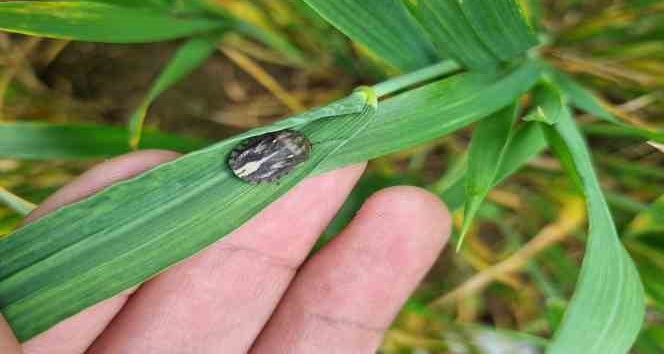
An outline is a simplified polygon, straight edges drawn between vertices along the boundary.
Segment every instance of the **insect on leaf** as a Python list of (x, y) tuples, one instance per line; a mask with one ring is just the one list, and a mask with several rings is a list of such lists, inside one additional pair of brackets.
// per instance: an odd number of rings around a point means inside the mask
[[(22, 228), (0, 240), (0, 309), (20, 340), (26, 340), (64, 319), (95, 303), (143, 281), (173, 264), (195, 253), (238, 227), (311, 173), (327, 158), (364, 129), (372, 119), (376, 109), (376, 101), (371, 90), (361, 90), (332, 106), (315, 109), (274, 125), (253, 130), (160, 166), (132, 179), (114, 185), (82, 201), (64, 207)], [(284, 128), (297, 129), (316, 144), (308, 160), (278, 183), (252, 185), (238, 179), (229, 171), (226, 161), (231, 150), (236, 144), (248, 138)], [(119, 209), (113, 201), (123, 201)]]
[[(506, 106), (536, 83), (540, 73), (537, 63), (527, 62), (519, 68), (490, 72), (460, 74), (384, 100), (376, 112), (374, 92), (366, 89), (334, 103), (221, 142), (150, 170), (132, 179), (117, 184), (85, 200), (65, 207), (16, 231), (0, 241), (0, 309), (20, 339), (25, 340), (85, 308), (147, 279), (175, 262), (190, 256), (239, 226), (281, 195), (302, 178), (418, 144), (461, 128)], [(312, 142), (312, 152), (309, 159), (277, 183), (249, 184), (234, 177), (226, 164), (231, 150), (245, 139), (285, 129), (299, 130)]]
[(132, 149), (137, 149), (139, 145), (146, 115), (151, 103), (164, 91), (190, 73), (202, 64), (204, 60), (208, 58), (216, 48), (220, 36), (202, 36), (191, 39), (179, 48), (164, 70), (160, 74), (141, 103), (139, 107), (131, 116), (129, 122), (129, 144)]

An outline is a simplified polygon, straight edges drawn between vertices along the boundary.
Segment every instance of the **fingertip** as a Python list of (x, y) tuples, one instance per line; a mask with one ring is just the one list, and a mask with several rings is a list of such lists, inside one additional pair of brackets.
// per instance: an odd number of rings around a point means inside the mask
[(437, 196), (422, 188), (410, 186), (397, 186), (383, 189), (375, 193), (367, 200), (358, 214), (360, 218), (365, 218), (376, 224), (380, 223), (389, 225), (390, 231), (382, 234), (394, 238), (386, 241), (405, 246), (414, 246), (413, 251), (417, 256), (426, 255), (432, 262), (448, 241), (451, 229), (451, 219), (450, 214), (446, 206)]
[(450, 230), (450, 218), (446, 208), (436, 196), (422, 189), (413, 187), (392, 187), (377, 192), (368, 199), (346, 229), (305, 263), (254, 347), (252, 353), (293, 352), (347, 353), (374, 352), (379, 343), (383, 331), (387, 328), (402, 305), (433, 264), (446, 241)]
[(337, 185), (346, 185), (346, 180), (351, 180), (356, 181), (363, 173), (366, 167), (366, 162), (350, 165), (334, 170), (323, 173), (306, 179), (295, 188), (298, 189), (306, 189), (319, 187), (322, 183), (325, 187), (335, 189)]
[(16, 338), (11, 329), (7, 323), (0, 314), (0, 353), (7, 354), (20, 354), (21, 350), (20, 346)]

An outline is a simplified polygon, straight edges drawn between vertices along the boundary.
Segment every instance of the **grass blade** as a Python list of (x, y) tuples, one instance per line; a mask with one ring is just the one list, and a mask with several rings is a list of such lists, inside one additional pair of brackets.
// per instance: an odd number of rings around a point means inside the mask
[(302, 53), (297, 47), (292, 44), (284, 34), (268, 26), (264, 18), (260, 15), (260, 11), (252, 2), (240, 1), (222, 2), (215, 0), (193, 0), (177, 4), (179, 7), (195, 9), (206, 11), (228, 21), (232, 21), (234, 24), (233, 30), (237, 32), (245, 35), (265, 44), (282, 54), (295, 65), (306, 66), (307, 62)]
[(517, 116), (517, 105), (514, 104), (480, 121), (474, 132), (469, 146), (468, 169), (466, 177), (466, 199), (463, 224), (460, 232), (460, 236), (457, 246), (457, 251), (461, 248), (465, 236), (482, 202), (492, 187), (511, 137), (515, 120)]
[(644, 292), (639, 275), (633, 262), (621, 243), (609, 209), (594, 171), (587, 146), (566, 108), (557, 125), (544, 127), (551, 146), (558, 155), (567, 156), (572, 163), (566, 165), (570, 174), (581, 183), (587, 202), (589, 221), (589, 232), (585, 256), (575, 291), (560, 326), (547, 350), (547, 354), (558, 354), (576, 352), (581, 347), (586, 354), (622, 354), (629, 351), (641, 327), (644, 315)]
[(450, 56), (465, 66), (473, 68), (481, 67), (498, 62), (498, 57), (491, 51), (485, 45), (469, 24), (464, 16), (461, 6), (456, 0), (425, 0), (419, 2), (417, 14), (418, 18), (428, 32), (441, 53)]
[[(338, 151), (335, 158), (324, 161), (317, 171), (322, 172), (394, 152), (455, 131), (484, 117), (509, 104), (526, 91), (538, 80), (540, 73), (538, 64), (530, 62), (514, 71), (490, 73), (463, 73), (396, 96), (381, 102), (377, 120), (372, 122), (370, 128), (363, 131), (358, 139), (354, 139)], [(16, 122), (12, 123), (0, 123), (0, 157), (27, 159), (71, 159), (102, 158), (129, 152), (126, 142), (127, 130), (119, 127), (90, 124), (49, 124)], [(147, 130), (143, 135), (140, 147), (170, 149), (182, 152), (188, 152), (210, 145), (208, 141), (171, 135)]]
[(388, 95), (420, 83), (424, 80), (429, 80), (452, 73), (461, 69), (457, 63), (451, 60), (446, 60), (434, 65), (423, 68), (391, 79), (378, 84), (373, 87), (378, 97)]
[(483, 43), (501, 60), (506, 61), (523, 53), (539, 43), (534, 32), (530, 27), (526, 16), (519, 1), (511, 0), (495, 0), (488, 2), (484, 0), (464, 0), (459, 2), (466, 18)]
[[(397, 96), (383, 102), (374, 116), (374, 100), (366, 90), (332, 104), (221, 142), (158, 167), (130, 180), (115, 185), (81, 202), (65, 207), (16, 231), (0, 241), (0, 308), (20, 339), (25, 340), (86, 307), (141, 282), (172, 264), (193, 254), (239, 226), (304, 177), (416, 144), (463, 127), (507, 105), (536, 82), (540, 74), (538, 65), (529, 63), (514, 71), (462, 74)], [(278, 184), (248, 185), (231, 176), (225, 162), (230, 149), (244, 138), (287, 128), (302, 130), (314, 144), (313, 158)], [(422, 103), (439, 102), (434, 106)]]
[(652, 131), (627, 124), (620, 120), (605, 108), (600, 99), (593, 93), (580, 84), (575, 81), (565, 73), (549, 66), (544, 66), (547, 73), (563, 92), (571, 104), (585, 112), (598, 117), (606, 121), (614, 124), (621, 130), (623, 135), (639, 137), (652, 140), (657, 142), (664, 143), (664, 132)]
[(404, 149), (450, 133), (477, 121), (510, 104), (534, 85), (541, 75), (537, 63), (529, 61), (512, 71), (486, 72), (472, 72), (460, 74), (451, 77), (399, 95), (381, 102), (378, 117), (360, 137), (350, 142), (339, 151), (336, 157), (323, 163), (319, 170), (325, 171), (349, 164), (367, 160)]
[[(0, 252), (4, 255), (0, 260), (0, 308), (20, 340), (25, 340), (92, 304), (140, 282), (169, 266), (193, 254), (239, 226), (312, 172), (320, 163), (366, 127), (375, 111), (375, 100), (369, 91), (360, 91), (335, 106), (311, 111), (274, 125), (254, 130), (158, 167), (130, 181), (117, 184), (83, 201), (64, 207), (0, 240)], [(225, 164), (228, 153), (239, 141), (269, 131), (280, 130), (286, 127), (300, 129), (315, 145), (310, 159), (294, 172), (277, 183), (250, 185), (234, 177)], [(124, 200), (121, 212), (114, 214), (111, 200)], [(90, 219), (99, 219), (94, 223), (89, 223)], [(53, 237), (42, 237), (49, 232)]]
[(491, 1), (473, 0), (423, 0), (418, 2), (417, 15), (423, 25), (439, 48), (441, 52), (452, 57), (465, 66), (472, 68), (478, 68), (508, 60), (521, 54), (538, 43), (536, 37), (529, 25), (519, 4), (513, 0), (495, 0)]
[[(128, 132), (125, 128), (94, 124), (56, 124), (21, 122), (0, 122), (0, 158), (29, 159), (77, 159), (104, 158), (130, 152), (126, 142)], [(202, 148), (211, 143), (204, 140), (178, 136), (152, 131), (146, 131), (141, 142), (141, 148), (154, 148), (174, 150), (180, 152), (188, 152)]]
[[(493, 188), (521, 168), (529, 161), (540, 153), (546, 148), (547, 144), (545, 137), (539, 124), (533, 122), (518, 126), (508, 144), (497, 173), (492, 185)], [(465, 205), (465, 189), (467, 170), (467, 159), (465, 164), (455, 167), (461, 171), (438, 183), (434, 188), (434, 192), (440, 195), (447, 205), (450, 210), (455, 210)]]
[(0, 203), (3, 203), (9, 207), (13, 210), (22, 215), (26, 215), (30, 213), (36, 206), (33, 204), (8, 191), (8, 190), (0, 186)]
[(352, 39), (360, 43), (395, 67), (404, 71), (414, 70), (433, 63), (437, 60), (437, 56), (425, 32), (421, 29), (404, 4), (401, 0), (365, 0), (361, 1), (351, 0), (303, 0), (335, 27)]
[(661, 196), (648, 207), (637, 215), (630, 223), (625, 234), (624, 239), (625, 245), (634, 259), (643, 281), (646, 293), (654, 306), (660, 309), (664, 309), (664, 279), (660, 276), (664, 270), (664, 243), (661, 236), (664, 234), (664, 196)]
[(129, 144), (132, 149), (137, 149), (139, 145), (146, 115), (151, 103), (164, 91), (187, 75), (195, 69), (200, 66), (203, 61), (209, 57), (216, 48), (220, 36), (204, 36), (193, 38), (179, 48), (164, 70), (160, 74), (141, 103), (139, 107), (132, 115), (129, 121)]
[(36, 36), (98, 42), (126, 43), (159, 41), (188, 36), (198, 33), (225, 28), (230, 24), (220, 19), (175, 16), (168, 12), (155, 9), (126, 7), (100, 2), (76, 1), (9, 1), (0, 3), (0, 30)]
[(564, 104), (563, 96), (559, 89), (554, 85), (545, 81), (536, 86), (532, 93), (534, 100), (534, 110), (525, 116), (522, 120), (529, 121), (535, 121), (551, 125), (555, 125), (560, 118)]
[(128, 7), (135, 8), (148, 8), (169, 9), (174, 3), (170, 0), (142, 0), (138, 1), (134, 0), (71, 0), (69, 1), (90, 2), (94, 2), (107, 4), (112, 5)]
[(531, 123), (526, 124), (518, 127), (506, 150), (494, 182), (494, 186), (502, 181), (514, 173), (532, 158), (536, 156), (546, 148), (546, 140), (539, 124)]

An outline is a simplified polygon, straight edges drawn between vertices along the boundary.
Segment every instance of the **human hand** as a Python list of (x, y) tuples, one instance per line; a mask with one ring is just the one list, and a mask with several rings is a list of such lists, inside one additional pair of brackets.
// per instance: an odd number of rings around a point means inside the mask
[[(143, 353), (373, 353), (379, 345), (384, 332), (403, 303), (432, 264), (448, 238), (450, 223), (447, 211), (435, 196), (414, 187), (395, 187), (382, 190), (369, 198), (348, 227), (336, 238), (310, 259), (306, 259), (315, 241), (341, 205), (364, 169), (364, 165), (355, 165), (307, 179), (240, 228), (212, 246), (141, 285), (89, 308), (19, 346), (6, 322), (0, 317), (0, 354)], [(98, 165), (52, 195), (27, 218), (27, 223), (54, 210), (60, 206), (80, 199), (116, 182), (177, 157), (173, 152), (148, 150), (122, 156)]]

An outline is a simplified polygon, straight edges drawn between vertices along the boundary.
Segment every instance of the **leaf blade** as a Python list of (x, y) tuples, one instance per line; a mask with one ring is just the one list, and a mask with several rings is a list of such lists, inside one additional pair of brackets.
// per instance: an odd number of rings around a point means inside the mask
[(303, 0), (330, 23), (352, 39), (362, 44), (397, 68), (406, 71), (420, 68), (436, 61), (437, 57), (426, 35), (419, 26), (401, 0), (366, 0), (362, 1), (348, 0)]
[[(0, 122), (0, 157), (18, 159), (80, 159), (103, 158), (119, 155), (130, 151), (126, 142), (128, 131), (124, 128), (106, 125), (86, 123), (55, 124), (26, 122)], [(174, 150), (180, 152), (188, 152), (199, 149), (211, 144), (211, 142), (205, 140), (178, 136), (155, 131), (146, 131), (141, 144), (141, 148), (156, 148)]]
[[(81, 309), (143, 280), (178, 260), (187, 257), (236, 227), (255, 214), (304, 175), (320, 173), (388, 151), (411, 145), (462, 127), (512, 102), (516, 98), (496, 95), (498, 91), (506, 95), (518, 96), (538, 79), (539, 67), (533, 64), (508, 72), (462, 74), (424, 87), (383, 102), (381, 108), (363, 130), (347, 121), (375, 109), (375, 98), (364, 90), (336, 103), (336, 108), (322, 107), (276, 124), (254, 130), (160, 166), (128, 181), (120, 183), (82, 202), (64, 208), (17, 231), (0, 241), (0, 308), (20, 338), (24, 340)], [(334, 150), (329, 150), (329, 156), (301, 174), (296, 174), (278, 184), (251, 187), (233, 178), (225, 165), (225, 156), (234, 144), (247, 137), (289, 127), (302, 129), (319, 149), (338, 145), (338, 140), (325, 134), (325, 130), (347, 134), (350, 139)], [(423, 125), (434, 128), (415, 134), (403, 134), (406, 123), (416, 132)], [(113, 237), (87, 239), (88, 235), (99, 235), (95, 230), (109, 230)], [(447, 102), (428, 111), (421, 106), (421, 102)], [(342, 118), (326, 119), (330, 113), (343, 113)], [(69, 253), (43, 258), (64, 249)], [(215, 218), (223, 214), (225, 222), (222, 226)], [(381, 139), (390, 136), (399, 137), (397, 142)], [(432, 126), (432, 116), (440, 123)], [(371, 130), (377, 130), (378, 134), (366, 134)], [(49, 240), (37, 247), (39, 240)], [(414, 116), (421, 120), (413, 125)]]
[(12, 193), (6, 189), (0, 186), (0, 202), (6, 205), (18, 213), (22, 215), (27, 215), (37, 206)]
[(395, 97), (381, 102), (378, 116), (361, 137), (352, 141), (341, 149), (335, 159), (323, 163), (319, 169), (321, 172), (384, 155), (448, 134), (483, 118), (510, 104), (517, 98), (535, 84), (541, 74), (539, 65), (535, 62), (528, 61), (518, 68), (504, 72), (472, 72), (460, 74), (399, 95)]
[(176, 17), (167, 12), (149, 8), (132, 8), (101, 2), (75, 1), (10, 1), (0, 3), (0, 30), (36, 36), (98, 42), (124, 43), (151, 42), (177, 38), (203, 32), (222, 29), (230, 25), (223, 21), (206, 18)]
[(153, 83), (148, 92), (139, 106), (131, 116), (128, 123), (129, 137), (129, 146), (133, 149), (137, 149), (139, 145), (147, 112), (153, 101), (167, 89), (182, 79), (202, 64), (214, 51), (219, 40), (219, 37), (202, 36), (192, 38), (180, 47), (172, 58)]
[(600, 99), (594, 93), (577, 82), (565, 73), (545, 64), (544, 68), (548, 74), (562, 91), (571, 104), (583, 111), (598, 117), (623, 129), (623, 134), (653, 140), (657, 142), (664, 143), (664, 132), (657, 131), (653, 131), (625, 123), (616, 117), (604, 107)]
[(589, 233), (585, 256), (575, 291), (560, 326), (547, 350), (547, 354), (570, 353), (583, 346), (585, 353), (620, 354), (627, 352), (635, 340), (640, 329), (645, 312), (643, 288), (639, 275), (634, 264), (621, 243), (609, 209), (598, 182), (586, 144), (567, 111), (556, 125), (543, 128), (549, 137), (555, 136), (561, 144), (552, 140), (554, 149), (570, 157), (573, 170), (569, 171), (582, 185), (588, 206), (589, 225)]
[(538, 43), (536, 36), (530, 27), (519, 3), (513, 0), (496, 0), (492, 1), (474, 0), (423, 0), (418, 2), (417, 17), (433, 39), (440, 51), (452, 57), (467, 67), (472, 68), (480, 68), (496, 64), (502, 61), (506, 61), (520, 55)]
[(457, 246), (457, 251), (461, 248), (465, 236), (479, 208), (492, 186), (502, 163), (503, 157), (508, 146), (513, 133), (513, 128), (517, 115), (517, 105), (514, 104), (479, 122), (472, 136), (469, 148), (468, 169), (466, 176), (466, 200), (463, 223), (460, 232), (460, 236)]
[[(0, 308), (19, 339), (25, 340), (46, 329), (55, 323), (106, 297), (134, 285), (170, 265), (189, 256), (239, 226), (306, 176), (322, 161), (366, 127), (375, 111), (375, 102), (368, 93), (358, 92), (351, 97), (366, 102), (361, 111), (343, 117), (345, 124), (339, 124), (323, 115), (298, 128), (315, 141), (320, 141), (307, 163), (276, 184), (251, 185), (236, 179), (225, 165), (225, 158), (236, 143), (249, 136), (263, 133), (265, 127), (222, 142), (151, 170), (131, 180), (119, 183), (85, 200), (62, 208), (20, 229), (0, 241), (0, 253), (13, 254), (0, 260)], [(64, 215), (76, 216), (85, 210), (106, 218), (99, 223), (83, 225)], [(109, 200), (124, 199), (122, 215), (109, 213)], [(216, 215), (224, 215), (224, 222), (214, 227), (199, 221), (204, 216), (211, 219)], [(39, 235), (47, 231), (52, 226), (56, 226), (58, 236), (40, 241)], [(193, 175), (201, 178), (200, 183), (193, 185), (186, 183)], [(135, 213), (143, 210), (140, 218), (130, 217), (129, 209)], [(119, 217), (123, 219), (122, 224), (112, 229), (107, 228), (113, 223), (120, 222)], [(143, 181), (141, 189), (135, 189), (136, 181)], [(128, 228), (136, 232), (125, 234)], [(193, 232), (200, 237), (188, 237)], [(167, 187), (170, 193), (160, 192)]]

